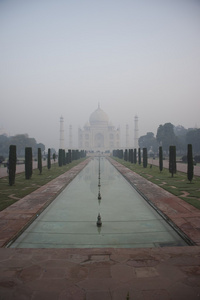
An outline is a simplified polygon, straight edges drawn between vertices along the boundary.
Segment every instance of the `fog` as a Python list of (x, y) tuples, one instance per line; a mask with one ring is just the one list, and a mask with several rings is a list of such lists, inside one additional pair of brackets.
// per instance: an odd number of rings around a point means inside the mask
[(133, 139), (134, 117), (137, 113), (139, 120), (139, 136), (152, 132), (156, 135), (158, 125), (170, 122), (176, 126), (180, 124), (186, 128), (199, 127), (200, 91), (200, 2), (195, 0), (186, 1), (182, 0), (163, 1), (159, 0), (145, 0), (141, 1), (127, 0), (122, 1), (114, 0), (89, 1), (45, 0), (41, 1), (13, 0), (1, 1), (0, 2), (0, 66), (0, 129), (5, 131), (10, 135), (26, 133), (47, 147), (59, 148), (59, 141), (60, 115), (64, 117), (65, 141), (67, 147), (69, 132), (69, 124), (73, 129), (73, 146), (77, 147), (77, 139), (78, 127), (82, 128), (98, 105), (106, 112), (113, 125), (121, 128), (121, 139), (123, 145), (126, 123), (130, 129), (130, 145)]

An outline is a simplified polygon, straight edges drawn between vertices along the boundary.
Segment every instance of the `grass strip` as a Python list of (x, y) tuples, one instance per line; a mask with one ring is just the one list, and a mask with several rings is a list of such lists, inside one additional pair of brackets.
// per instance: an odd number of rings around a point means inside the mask
[(51, 168), (43, 167), (41, 176), (38, 169), (34, 169), (31, 179), (27, 180), (25, 178), (25, 172), (17, 174), (16, 173), (15, 184), (12, 186), (9, 185), (8, 176), (6, 177), (0, 178), (0, 211), (11, 205), (22, 198), (31, 193), (40, 187), (64, 173), (66, 172), (86, 159), (84, 158), (81, 159), (72, 161), (73, 162), (69, 164), (64, 166), (58, 167), (58, 163), (52, 164)]
[(147, 168), (143, 168), (143, 165), (133, 164), (122, 159), (119, 159), (115, 157), (111, 157), (118, 162), (146, 179), (151, 182), (159, 186), (178, 197), (187, 202), (196, 208), (200, 209), (200, 176), (194, 176), (191, 184), (187, 178), (187, 174), (182, 172), (178, 172), (172, 177), (168, 169), (164, 168), (162, 172), (160, 172), (159, 167), (152, 165), (148, 165)]

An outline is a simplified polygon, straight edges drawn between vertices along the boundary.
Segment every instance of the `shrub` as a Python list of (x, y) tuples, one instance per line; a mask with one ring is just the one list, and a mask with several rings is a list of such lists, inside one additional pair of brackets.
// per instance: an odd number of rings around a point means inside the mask
[(137, 162), (137, 152), (135, 147), (133, 155), (133, 161), (135, 165)]
[(48, 154), (47, 167), (49, 170), (51, 167), (51, 150), (52, 149), (48, 148)]
[(188, 162), (187, 167), (187, 177), (190, 182), (190, 184), (193, 178), (193, 170), (194, 168), (193, 164), (193, 160), (192, 145), (190, 144), (188, 144), (187, 159)]
[(26, 179), (30, 179), (32, 175), (32, 148), (30, 147), (26, 147), (25, 150), (25, 177)]
[(138, 163), (140, 166), (141, 162), (141, 150), (142, 149), (138, 148)]
[(68, 151), (68, 155), (69, 163), (73, 162), (72, 161), (72, 150), (70, 148)]
[(10, 186), (14, 185), (15, 181), (16, 165), (17, 158), (16, 155), (16, 145), (10, 145), (9, 150), (9, 163), (8, 161), (9, 165), (9, 184)]
[(58, 164), (60, 168), (63, 164), (63, 153), (62, 149), (59, 149), (58, 160)]
[(127, 161), (128, 161), (128, 153), (127, 149), (125, 149), (124, 156), (124, 160)]
[(143, 167), (146, 168), (148, 164), (147, 150), (147, 148), (143, 148)]
[(159, 167), (160, 173), (163, 169), (163, 151), (161, 145), (159, 148)]
[(173, 176), (176, 172), (176, 146), (170, 146), (169, 149), (169, 172), (170, 172), (172, 176), (173, 178)]
[(196, 155), (194, 158), (194, 159), (196, 163), (200, 163), (200, 155)]
[(181, 159), (183, 163), (187, 163), (187, 156), (185, 154)]
[(38, 168), (41, 175), (42, 172), (42, 159), (41, 148), (38, 148)]

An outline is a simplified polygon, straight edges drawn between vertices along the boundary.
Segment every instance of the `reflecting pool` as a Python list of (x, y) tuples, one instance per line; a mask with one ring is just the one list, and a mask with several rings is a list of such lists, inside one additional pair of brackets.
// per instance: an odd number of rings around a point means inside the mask
[[(106, 158), (95, 157), (91, 161), (61, 193), (38, 217), (10, 247), (15, 248), (99, 248), (107, 247), (126, 248), (177, 246), (183, 246), (187, 245), (177, 233), (165, 221), (142, 197), (111, 164)], [(98, 214), (101, 215), (102, 226), (98, 228), (96, 224)], [(100, 191), (101, 199), (97, 199)]]

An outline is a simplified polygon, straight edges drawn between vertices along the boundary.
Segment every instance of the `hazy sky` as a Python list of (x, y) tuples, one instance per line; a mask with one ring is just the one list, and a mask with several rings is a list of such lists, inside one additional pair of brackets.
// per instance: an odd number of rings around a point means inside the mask
[[(199, 126), (200, 112), (200, 0), (99, 0), (0, 0), (0, 128), (4, 127), (11, 135), (26, 133), (48, 147), (59, 148), (59, 137), (60, 115), (64, 117), (66, 148), (68, 141), (69, 124), (73, 125), (73, 133), (77, 138), (78, 126), (82, 127), (89, 119), (90, 114), (97, 108), (99, 102), (101, 107), (108, 115), (110, 120), (116, 127), (120, 126), (122, 135), (125, 135), (125, 126), (129, 123), (130, 135), (133, 131), (135, 114), (139, 116), (139, 136), (143, 135), (150, 131), (156, 135), (158, 126), (167, 122), (177, 125), (182, 125), (186, 128)], [(74, 137), (74, 147), (77, 140)], [(130, 142), (134, 139), (130, 136)]]

